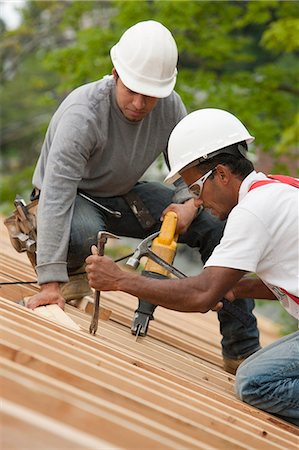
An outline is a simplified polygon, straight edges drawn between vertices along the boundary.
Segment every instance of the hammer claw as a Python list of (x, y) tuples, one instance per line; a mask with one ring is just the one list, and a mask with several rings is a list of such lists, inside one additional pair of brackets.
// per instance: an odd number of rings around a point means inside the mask
[(97, 330), (98, 325), (96, 321), (97, 320), (92, 320), (91, 324), (90, 325), (89, 330), (90, 334), (91, 334), (95, 335)]

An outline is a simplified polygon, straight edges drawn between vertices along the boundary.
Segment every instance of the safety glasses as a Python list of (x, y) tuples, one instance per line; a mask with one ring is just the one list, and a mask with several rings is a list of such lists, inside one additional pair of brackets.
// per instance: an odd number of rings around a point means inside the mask
[(203, 188), (203, 186), (205, 182), (212, 174), (216, 169), (217, 168), (214, 168), (210, 170), (204, 175), (196, 181), (190, 185), (188, 187), (189, 192), (191, 193), (194, 198), (199, 199), (201, 196)]

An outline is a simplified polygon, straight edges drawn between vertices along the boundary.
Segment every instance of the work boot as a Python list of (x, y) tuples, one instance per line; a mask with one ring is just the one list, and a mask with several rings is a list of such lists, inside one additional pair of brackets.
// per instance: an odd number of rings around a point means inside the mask
[(231, 374), (235, 375), (237, 370), (239, 366), (249, 355), (248, 356), (243, 358), (237, 359), (231, 359), (223, 357), (223, 367), (225, 371)]
[(225, 371), (234, 375), (235, 375), (238, 368), (241, 364), (244, 361), (250, 356), (262, 348), (260, 347), (259, 347), (245, 356), (244, 356), (240, 358), (234, 359), (227, 358), (223, 356), (223, 367)]
[(81, 300), (83, 297), (92, 295), (93, 293), (89, 285), (86, 272), (85, 271), (85, 264), (71, 274), (69, 276), (69, 282), (61, 284), (60, 288), (61, 288), (62, 295), (67, 303), (73, 300)]

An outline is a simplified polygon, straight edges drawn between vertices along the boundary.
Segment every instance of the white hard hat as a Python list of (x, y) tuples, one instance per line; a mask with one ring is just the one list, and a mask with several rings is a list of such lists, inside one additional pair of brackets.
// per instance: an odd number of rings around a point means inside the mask
[(178, 53), (175, 41), (169, 30), (160, 23), (155, 21), (150, 20), (138, 23), (127, 30), (122, 36), (118, 43), (112, 47), (110, 53), (113, 64), (120, 78), (126, 87), (135, 92), (145, 95), (159, 98), (163, 98), (170, 95), (176, 83)]
[(217, 151), (234, 144), (244, 141), (248, 144), (252, 142), (255, 138), (250, 135), (248, 131), (238, 118), (224, 110), (209, 108), (195, 111), (184, 117), (176, 126), (173, 130), (170, 136), (168, 146), (168, 157), (171, 170), (164, 181), (168, 183), (172, 183), (177, 180), (180, 176), (179, 172), (188, 167), (196, 164), (203, 160), (213, 157)]

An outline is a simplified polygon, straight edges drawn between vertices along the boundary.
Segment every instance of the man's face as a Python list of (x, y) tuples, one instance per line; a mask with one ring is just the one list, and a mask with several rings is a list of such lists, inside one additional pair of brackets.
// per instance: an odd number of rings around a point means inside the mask
[[(202, 205), (207, 209), (209, 209), (212, 214), (221, 220), (225, 220), (233, 208), (237, 204), (238, 194), (238, 190), (236, 191), (234, 182), (227, 179), (229, 169), (228, 169), (221, 165), (218, 165), (213, 172), (212, 176), (207, 178), (203, 185), (200, 198), (194, 200), (195, 206), (198, 207)], [(199, 167), (191, 167), (182, 173), (182, 177), (187, 185), (190, 186), (206, 174), (206, 171), (202, 171)]]
[(158, 100), (156, 97), (152, 97), (143, 95), (132, 91), (124, 85), (119, 77), (113, 72), (114, 77), (116, 80), (116, 101), (119, 108), (125, 117), (129, 120), (133, 122), (141, 121), (143, 119), (153, 110)]

